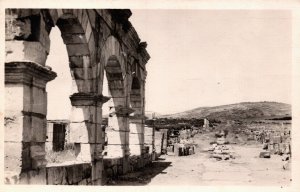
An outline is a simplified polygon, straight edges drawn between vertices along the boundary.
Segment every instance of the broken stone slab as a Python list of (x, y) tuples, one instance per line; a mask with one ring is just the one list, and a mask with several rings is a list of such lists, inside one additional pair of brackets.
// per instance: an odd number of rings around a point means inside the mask
[(230, 159), (230, 155), (220, 154), (213, 154), (212, 157), (215, 158), (216, 158), (220, 160), (226, 160)]
[(219, 137), (216, 141), (216, 143), (220, 145), (224, 145), (225, 143), (226, 142), (224, 137), (220, 138)]
[(270, 158), (271, 156), (270, 152), (268, 151), (262, 151), (264, 152), (260, 152), (259, 157), (262, 158)]
[(290, 158), (291, 157), (287, 154), (283, 154), (285, 155), (282, 155), (282, 161), (288, 161)]
[(284, 161), (282, 169), (283, 168), (285, 170), (289, 170), (290, 168), (290, 162), (288, 161)]

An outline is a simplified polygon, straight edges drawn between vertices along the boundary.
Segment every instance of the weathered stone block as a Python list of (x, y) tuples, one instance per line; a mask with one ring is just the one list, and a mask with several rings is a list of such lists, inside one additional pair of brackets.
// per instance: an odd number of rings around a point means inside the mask
[(82, 9), (78, 9), (77, 17), (80, 24), (81, 22), (82, 24), (82, 14), (83, 10)]
[(92, 74), (90, 73), (92, 73), (91, 68), (73, 68), (72, 71), (75, 79), (81, 80), (85, 80), (90, 79), (92, 78)]
[(45, 185), (47, 184), (46, 177), (46, 168), (44, 168), (42, 169), (30, 171), (28, 173), (28, 177), (29, 183), (27, 184), (32, 184)]
[[(130, 115), (139, 115), (143, 114), (143, 108), (139, 107), (135, 107), (131, 108), (135, 111)], [(132, 106), (132, 105), (131, 104), (131, 106)]]
[(88, 9), (87, 11), (89, 18), (90, 23), (91, 21), (91, 26), (94, 28), (96, 28), (96, 14), (95, 10), (91, 9)]
[(102, 160), (103, 156), (102, 157), (103, 148), (103, 144), (99, 143), (97, 144), (92, 144), (90, 145), (91, 149), (91, 151), (95, 152), (92, 154), (92, 159), (99, 161)]
[(5, 46), (6, 50), (6, 54), (5, 61), (7, 63), (11, 62), (15, 62), (17, 57), (19, 62), (30, 62), (37, 63), (44, 66), (47, 56), (46, 50), (45, 49), (40, 42), (24, 41), (6, 41)]
[(57, 24), (62, 34), (80, 34), (84, 33), (84, 31), (82, 27), (78, 21), (78, 19), (74, 18), (68, 18), (69, 16), (65, 14), (64, 14), (62, 18), (58, 19)]
[(69, 64), (70, 68), (82, 68), (83, 66), (83, 57), (88, 57), (86, 56), (69, 56)]
[(83, 10), (82, 13), (82, 20), (81, 25), (83, 29), (86, 29), (88, 21), (88, 16), (86, 11), (88, 10)]
[[(87, 21), (87, 26), (85, 30), (85, 36), (87, 40), (89, 40), (92, 34), (92, 30), (91, 25), (89, 21)], [(90, 50), (92, 50), (91, 48)]]
[(89, 144), (82, 144), (84, 143), (80, 144), (80, 151), (76, 158), (78, 161), (85, 162), (91, 162), (92, 158), (92, 152), (91, 145)]
[(20, 174), (16, 172), (6, 171), (4, 171), (4, 184), (28, 184), (28, 180), (27, 173), (22, 173)]
[(143, 135), (144, 131), (144, 125), (142, 124), (142, 120), (130, 120), (129, 127), (130, 133), (142, 133)]
[[(5, 87), (5, 113), (8, 117), (11, 113), (12, 114), (20, 113), (23, 109), (24, 108), (23, 103), (23, 98), (25, 97), (24, 92), (24, 87), (23, 85), (13, 84), (6, 84)], [(29, 91), (28, 95), (30, 93)]]
[(53, 148), (53, 142), (51, 141), (47, 142), (45, 142), (45, 151), (51, 151)]
[(88, 45), (90, 52), (91, 65), (94, 66), (95, 66), (97, 62), (96, 60), (96, 56), (95, 52), (96, 53), (95, 49), (96, 47), (94, 34), (92, 32), (89, 40), (88, 43)]
[(81, 180), (79, 183), (78, 181), (78, 185), (87, 185), (88, 183), (87, 184), (87, 179), (85, 179)]
[(8, 40), (12, 40), (18, 38), (27, 39), (31, 34), (32, 33), (31, 28), (31, 21), (29, 18), (23, 19), (17, 19), (16, 16), (8, 16), (7, 14), (5, 21), (6, 26), (5, 29), (5, 39)]
[(83, 168), (82, 164), (74, 164), (76, 165), (72, 165), (65, 167), (67, 179), (66, 179), (69, 185), (70, 184), (74, 184), (80, 182), (83, 178), (84, 177), (83, 172)]
[(114, 71), (119, 70), (122, 70), (118, 68), (120, 67), (116, 68), (116, 67), (112, 69), (112, 67), (108, 68), (106, 68), (106, 71), (111, 70), (115, 72), (113, 73), (107, 73), (109, 72), (105, 73), (107, 74), (109, 89), (113, 97), (124, 97), (124, 90), (125, 88), (123, 79), (122, 74), (122, 72), (117, 73)]
[(31, 124), (30, 117), (28, 116), (6, 116), (5, 119), (5, 141), (22, 142), (22, 141), (27, 142), (31, 140)]
[(110, 112), (114, 112), (115, 109), (112, 107), (120, 106), (125, 106), (125, 104), (126, 98), (124, 97), (112, 97), (108, 102), (108, 106), (110, 106), (111, 108)]
[(72, 94), (75, 93), (81, 92), (85, 92), (86, 93), (91, 91), (91, 82), (92, 84), (91, 80), (81, 80), (77, 79), (77, 80), (74, 79), (74, 75), (72, 75), (73, 80), (72, 81), (72, 86), (71, 90)]
[(95, 133), (95, 124), (90, 123), (86, 122), (82, 122), (80, 123), (70, 123), (70, 142), (73, 143), (95, 143), (95, 138), (96, 140)]
[(135, 133), (130, 133), (129, 136), (129, 144), (144, 144), (144, 136), (143, 134)]
[(39, 38), (39, 42), (41, 42), (41, 43), (45, 49), (46, 53), (49, 54), (50, 50), (50, 40), (48, 31), (46, 29), (45, 23), (43, 19), (41, 19), (40, 22)]
[(4, 159), (5, 171), (9, 171), (17, 174), (21, 173), (22, 168), (26, 167), (30, 167), (31, 165), (27, 166), (22, 164), (22, 157), (23, 147), (22, 143), (9, 142), (5, 142), (4, 149)]
[(85, 34), (81, 33), (83, 34), (62, 34), (62, 37), (65, 44), (80, 44), (87, 43), (87, 41), (85, 37)]
[(108, 118), (108, 129), (107, 127), (108, 131), (110, 129), (117, 131), (129, 131), (127, 123), (128, 122), (128, 118), (124, 117), (118, 117), (114, 115), (114, 116)]
[(144, 143), (148, 144), (152, 144), (153, 137), (151, 136), (153, 135), (148, 136), (150, 135), (145, 135), (144, 138)]
[(47, 123), (45, 118), (41, 118), (33, 116), (31, 117), (32, 121), (31, 128), (32, 126), (31, 133), (31, 141), (38, 142), (45, 142), (46, 140), (46, 133), (47, 129), (46, 126)]
[(143, 145), (138, 145), (130, 144), (129, 146), (130, 150), (130, 154), (133, 155), (141, 155), (142, 153)]
[(123, 146), (121, 145), (108, 145), (107, 148), (107, 156), (104, 158), (119, 158), (124, 156), (125, 155), (123, 151)]
[[(97, 117), (96, 114), (96, 112), (99, 116), (99, 112), (100, 110), (100, 115), (102, 110), (100, 107), (90, 106), (73, 106), (72, 109), (71, 114), (70, 121), (74, 123), (79, 122), (84, 122), (84, 121), (92, 123), (101, 123), (101, 117)], [(81, 103), (84, 104), (84, 101)], [(100, 118), (100, 122), (99, 120)]]
[(45, 158), (46, 153), (45, 152), (45, 144), (43, 143), (36, 144), (37, 145), (30, 146), (30, 154), (32, 161), (32, 168), (35, 169), (42, 168), (46, 166), (47, 162)]
[(46, 141), (48, 142), (52, 142), (53, 140), (53, 123), (47, 123), (47, 134)]
[(102, 178), (103, 167), (103, 163), (102, 158), (101, 160), (97, 160), (92, 163), (93, 164), (92, 169), (92, 181), (94, 181), (98, 180)]
[[(23, 84), (23, 88), (24, 92), (23, 97), (23, 111), (29, 112), (32, 111), (32, 102), (31, 100), (32, 96), (31, 92), (32, 94), (32, 87), (27, 85)], [(6, 87), (7, 89), (7, 86)]]
[(88, 44), (68, 44), (67, 47), (67, 51), (69, 56), (84, 56), (89, 55)]
[(113, 145), (120, 144), (127, 144), (129, 139), (128, 132), (111, 131), (108, 130), (107, 133), (108, 140), (108, 144), (115, 144)]
[(148, 135), (148, 136), (152, 136), (153, 132), (153, 128), (152, 127), (144, 126), (144, 132), (145, 136)]
[(39, 88), (33, 87), (32, 86), (32, 91), (33, 95), (32, 96), (33, 100), (32, 107), (32, 112), (38, 113), (41, 114), (46, 115), (46, 111), (44, 111), (44, 108), (46, 104), (46, 96), (45, 91)]

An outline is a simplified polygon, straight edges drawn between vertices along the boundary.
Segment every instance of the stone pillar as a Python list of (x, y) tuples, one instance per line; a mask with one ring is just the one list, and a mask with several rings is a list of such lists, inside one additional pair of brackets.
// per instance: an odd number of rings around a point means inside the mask
[(134, 111), (130, 108), (123, 106), (119, 105), (117, 106), (113, 106), (117, 103), (113, 103), (115, 98), (114, 97), (110, 103), (110, 111), (108, 121), (108, 126), (106, 129), (107, 136), (108, 140), (107, 149), (107, 156), (105, 156), (105, 158), (110, 159), (122, 159), (123, 168), (121, 172), (126, 173), (128, 170), (129, 159), (128, 158), (130, 154), (129, 149), (129, 129), (128, 125), (129, 119), (128, 121), (129, 114), (133, 112)]
[(53, 148), (53, 123), (51, 122), (47, 122), (47, 132), (46, 136), (47, 136), (45, 145), (46, 151), (51, 151)]
[(101, 95), (97, 95), (90, 93), (76, 93), (70, 96), (72, 107), (70, 123), (70, 142), (75, 143), (75, 149), (77, 156), (77, 160), (83, 162), (92, 162), (92, 180), (93, 184), (97, 185), (101, 184), (103, 167), (103, 160), (102, 153), (104, 140), (102, 134), (104, 134), (101, 127), (102, 115), (102, 104), (106, 102), (108, 98)]
[(153, 127), (150, 127), (145, 125), (144, 128), (144, 145), (148, 147), (149, 149), (148, 153), (152, 154), (153, 150)]
[[(38, 175), (45, 178), (45, 171), (42, 170), (46, 163), (45, 156), (45, 151), (46, 131), (47, 125), (46, 121), (47, 107), (47, 94), (45, 90), (46, 83), (56, 77), (56, 73), (52, 71), (48, 68), (38, 64), (30, 62), (7, 62), (5, 65), (5, 143), (5, 182), (13, 184), (16, 183), (32, 183), (32, 177), (27, 176), (34, 170), (40, 172)], [(42, 184), (43, 180), (38, 183)], [(21, 172), (23, 176), (20, 177)]]
[(144, 152), (144, 113), (143, 102), (142, 98), (141, 89), (132, 89), (130, 95), (130, 102), (131, 106), (134, 111), (130, 118), (129, 126), (130, 132), (129, 140), (130, 150), (131, 155), (142, 155)]
[(132, 155), (142, 155), (144, 152), (144, 121), (143, 117), (139, 116), (134, 116), (130, 117), (129, 129), (130, 129), (129, 143), (130, 153)]

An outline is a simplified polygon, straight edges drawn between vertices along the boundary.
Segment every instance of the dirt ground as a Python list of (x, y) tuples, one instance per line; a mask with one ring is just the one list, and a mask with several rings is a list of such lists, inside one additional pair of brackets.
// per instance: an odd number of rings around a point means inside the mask
[(122, 176), (110, 182), (109, 185), (193, 185), (239, 185), (284, 186), (288, 186), (291, 181), (291, 173), (290, 169), (286, 170), (282, 169), (283, 162), (280, 155), (272, 155), (270, 159), (264, 158), (259, 158), (258, 156), (262, 146), (260, 144), (242, 145), (236, 144), (238, 145), (230, 144), (234, 152), (235, 159), (217, 161), (219, 160), (210, 157), (210, 153), (203, 150), (208, 147), (213, 137), (212, 134), (202, 134), (194, 136), (194, 142), (199, 145), (196, 149), (196, 154), (188, 156), (180, 156), (180, 157), (164, 155), (150, 165), (139, 171)]

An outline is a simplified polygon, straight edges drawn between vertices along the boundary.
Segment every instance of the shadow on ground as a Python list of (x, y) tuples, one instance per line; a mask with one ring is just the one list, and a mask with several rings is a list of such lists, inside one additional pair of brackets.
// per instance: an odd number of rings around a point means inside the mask
[(166, 159), (159, 158), (157, 161), (153, 161), (152, 163), (137, 171), (120, 176), (109, 181), (107, 185), (111, 186), (116, 185), (139, 186), (146, 185), (152, 181), (150, 180), (156, 176), (156, 175), (161, 174), (168, 174), (164, 170), (168, 167), (172, 166), (171, 162), (167, 162), (163, 161)]

